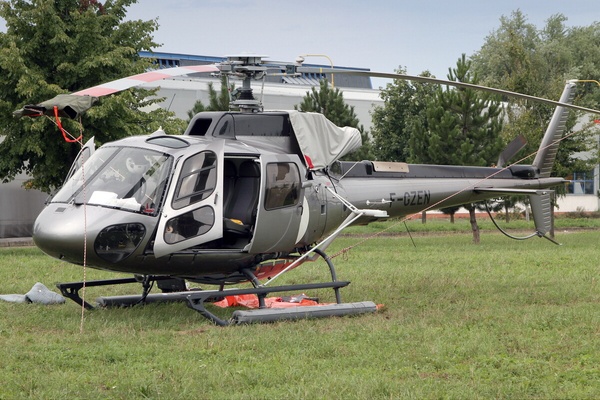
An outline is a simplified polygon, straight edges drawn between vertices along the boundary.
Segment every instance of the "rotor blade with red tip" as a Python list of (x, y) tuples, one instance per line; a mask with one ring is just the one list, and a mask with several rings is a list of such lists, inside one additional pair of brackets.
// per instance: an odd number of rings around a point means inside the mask
[(147, 83), (187, 74), (198, 73), (219, 72), (219, 69), (213, 64), (209, 65), (205, 65), (178, 67), (152, 71), (120, 79), (82, 90), (72, 94), (82, 96), (87, 95), (97, 97), (108, 95), (137, 86)]

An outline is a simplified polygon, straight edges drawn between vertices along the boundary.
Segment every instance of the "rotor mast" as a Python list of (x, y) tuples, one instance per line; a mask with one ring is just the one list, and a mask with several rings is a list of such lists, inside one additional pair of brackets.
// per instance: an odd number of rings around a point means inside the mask
[(227, 57), (228, 60), (217, 66), (221, 73), (227, 76), (234, 76), (242, 79), (242, 86), (235, 91), (231, 96), (230, 109), (239, 110), (244, 113), (251, 113), (263, 111), (263, 106), (260, 100), (256, 99), (253, 94), (253, 90), (251, 86), (251, 81), (256, 80), (265, 79), (267, 68), (262, 61), (263, 56), (259, 55), (232, 55)]

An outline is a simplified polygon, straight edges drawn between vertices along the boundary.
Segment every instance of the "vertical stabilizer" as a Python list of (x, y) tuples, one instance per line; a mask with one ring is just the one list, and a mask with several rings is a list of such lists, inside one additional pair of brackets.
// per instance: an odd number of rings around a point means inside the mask
[(547, 235), (547, 234), (551, 232), (553, 227), (553, 214), (552, 197), (554, 194), (554, 190), (538, 190), (536, 194), (532, 194), (528, 196), (529, 198), (536, 229), (536, 233), (539, 237), (543, 237), (558, 245), (560, 244)]
[[(547, 129), (533, 164), (539, 172), (539, 178), (546, 178), (550, 176), (559, 145), (559, 141), (564, 132), (568, 115), (568, 109), (564, 107), (558, 106), (555, 110), (553, 116)], [(571, 104), (575, 94), (575, 82), (569, 81), (565, 86), (559, 102)]]
[(544, 236), (552, 230), (552, 213), (553, 212), (551, 200), (551, 196), (555, 191), (543, 190), (545, 191), (540, 190), (534, 195), (529, 195), (530, 204), (532, 209), (533, 216), (537, 233), (540, 237)]

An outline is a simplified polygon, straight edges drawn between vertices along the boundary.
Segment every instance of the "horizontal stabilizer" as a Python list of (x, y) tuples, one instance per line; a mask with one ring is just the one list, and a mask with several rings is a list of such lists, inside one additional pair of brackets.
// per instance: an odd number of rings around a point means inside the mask
[(473, 189), (476, 193), (477, 192), (495, 193), (499, 195), (538, 195), (546, 193), (552, 193), (555, 191), (545, 189), (541, 190), (531, 189), (522, 189), (500, 188), (485, 188), (477, 187)]

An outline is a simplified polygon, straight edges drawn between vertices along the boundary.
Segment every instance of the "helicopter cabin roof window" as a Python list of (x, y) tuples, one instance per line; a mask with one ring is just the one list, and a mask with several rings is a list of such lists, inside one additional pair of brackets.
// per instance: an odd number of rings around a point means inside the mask
[(203, 151), (185, 160), (178, 180), (175, 194), (172, 205), (173, 209), (179, 209), (205, 199), (210, 196), (215, 189), (217, 181), (217, 157), (215, 153), (210, 151)]
[(209, 112), (197, 116), (192, 122), (186, 134), (192, 136), (202, 136), (211, 135), (216, 137), (229, 138), (234, 138), (234, 123), (232, 115), (228, 113)]
[(296, 164), (284, 162), (269, 163), (266, 168), (267, 178), (267, 182), (265, 202), (265, 209), (269, 210), (291, 206), (298, 205), (300, 189), (300, 176)]
[(161, 136), (157, 137), (151, 137), (145, 141), (151, 144), (176, 149), (184, 148), (189, 146), (189, 143), (184, 140), (183, 139), (171, 136)]

